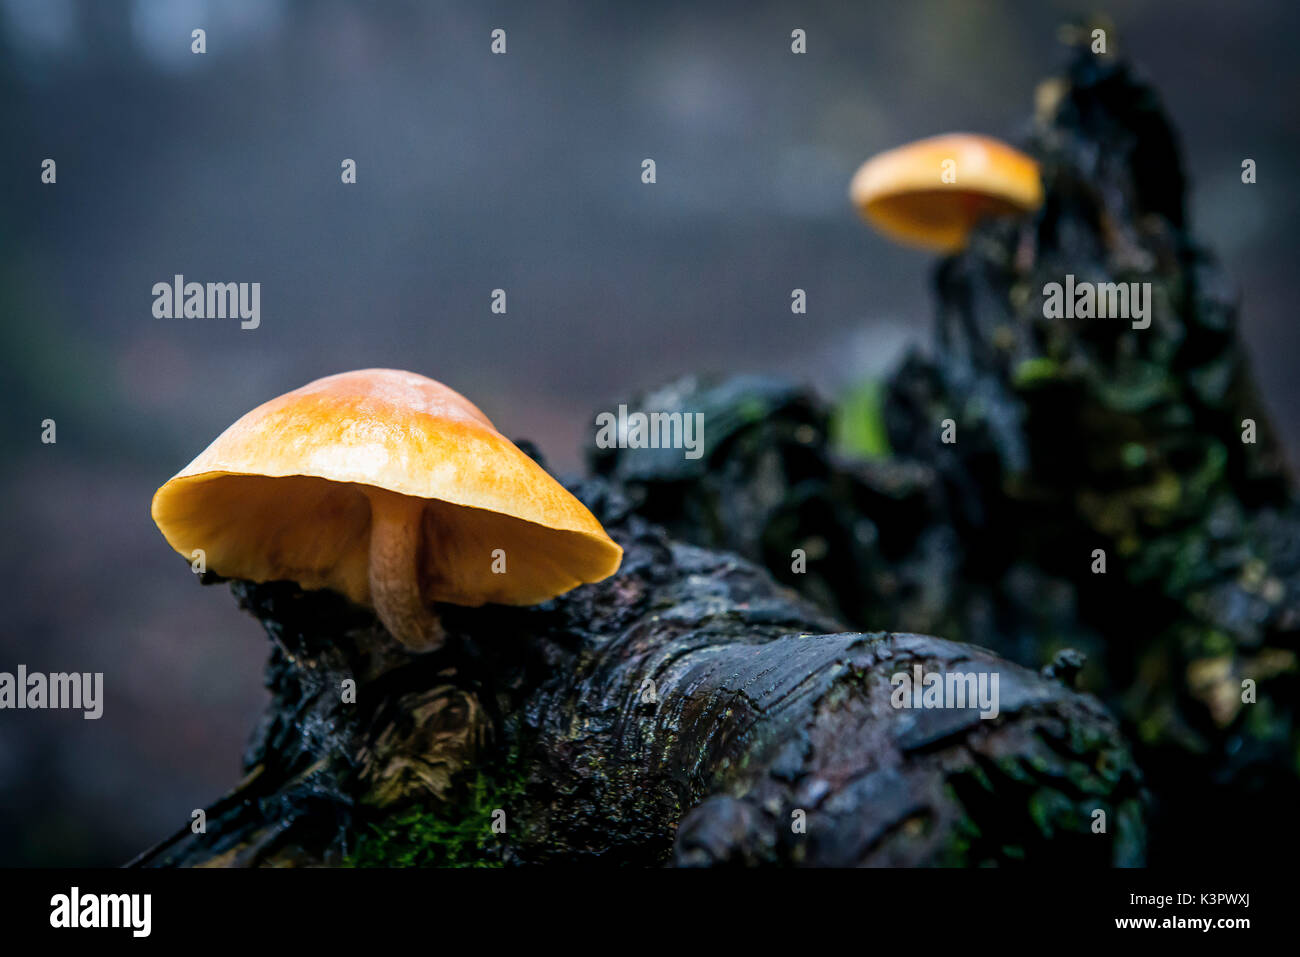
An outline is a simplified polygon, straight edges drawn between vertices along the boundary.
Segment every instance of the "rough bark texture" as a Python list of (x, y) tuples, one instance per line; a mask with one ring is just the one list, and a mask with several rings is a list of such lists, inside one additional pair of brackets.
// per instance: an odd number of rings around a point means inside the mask
[[(1232, 857), (1244, 841), (1295, 841), (1299, 749), (1294, 710), (1300, 686), (1300, 513), (1266, 414), (1258, 402), (1236, 328), (1236, 296), (1218, 264), (1185, 230), (1183, 181), (1175, 138), (1152, 90), (1120, 63), (1082, 54), (1067, 77), (1042, 88), (1033, 146), (1043, 160), (1050, 202), (1040, 223), (1020, 234), (990, 229), (967, 255), (944, 264), (938, 272), (941, 342), (935, 364), (912, 363), (894, 382), (890, 433), (901, 445), (941, 418), (953, 417), (962, 439), (945, 458), (929, 454), (948, 486), (972, 489), (962, 513), (962, 541), (997, 543), (972, 557), (989, 568), (1024, 562), (1075, 584), (1081, 621), (1105, 638), (1091, 686), (1123, 713), (1158, 801), (1152, 855), (1166, 861)], [(1069, 273), (1091, 282), (1149, 282), (1154, 298), (1151, 327), (1137, 330), (1121, 319), (1046, 319), (1040, 290)], [(1093, 549), (1107, 553), (1107, 574), (1091, 574)], [(1245, 679), (1257, 683), (1257, 701), (1242, 702)], [(1258, 441), (1243, 442), (1244, 421), (1253, 421)], [(1214, 806), (1218, 826), (1206, 828), (1203, 813)]]
[[(1141, 862), (1144, 842), (1140, 780), (1113, 722), (1093, 699), (977, 648), (918, 635), (839, 633), (842, 626), (740, 558), (675, 542), (632, 512), (614, 487), (596, 479), (576, 489), (627, 551), (617, 576), (534, 609), (447, 609), (448, 646), (436, 653), (412, 657), (380, 629), (371, 615), (328, 593), (304, 593), (289, 583), (232, 586), (244, 605), (262, 621), (275, 646), (267, 678), (273, 701), (247, 755), (249, 775), (237, 790), (209, 809), (206, 834), (184, 830), (140, 860), (148, 865), (477, 864), (595, 861), (630, 864), (798, 863), (807, 865), (976, 863), (1023, 860), (1104, 864)], [(990, 721), (969, 710), (900, 710), (892, 706), (890, 676), (919, 662), (928, 671), (997, 672), (1002, 713)], [(348, 677), (358, 683), (354, 705), (339, 692)], [(1106, 833), (1093, 833), (1097, 809), (1106, 812)]]
[[(1026, 666), (1039, 667), (1071, 648), (1087, 655), (1079, 686), (1098, 694), (1123, 716), (1157, 802), (1152, 824), (1152, 860), (1167, 863), (1228, 858), (1245, 842), (1296, 841), (1300, 787), (1295, 708), (1300, 682), (1300, 510), (1265, 413), (1258, 403), (1237, 332), (1235, 295), (1220, 268), (1184, 227), (1184, 182), (1174, 136), (1153, 91), (1122, 62), (1081, 50), (1066, 75), (1041, 86), (1031, 148), (1043, 162), (1047, 204), (1034, 221), (985, 223), (966, 252), (942, 262), (935, 272), (939, 336), (931, 355), (912, 354), (881, 389), (879, 401), (847, 404), (836, 413), (840, 434), (888, 437), (887, 454), (865, 462), (847, 462), (831, 452), (832, 413), (795, 387), (754, 379), (708, 385), (686, 380), (645, 399), (646, 408), (747, 410), (745, 415), (711, 417), (708, 455), (693, 465), (614, 450), (592, 450), (593, 468), (623, 482), (641, 511), (687, 541), (737, 551), (859, 628), (926, 631), (980, 644)], [(1045, 319), (1043, 287), (1072, 273), (1079, 282), (1150, 282), (1154, 303), (1150, 328), (1134, 329), (1126, 319)], [(791, 571), (795, 548), (807, 555), (807, 574)], [(1106, 573), (1094, 574), (1094, 548), (1106, 552)], [(946, 418), (956, 424), (956, 443), (940, 440)], [(1255, 423), (1257, 442), (1243, 442), (1243, 421)], [(1256, 702), (1243, 702), (1246, 679), (1256, 682)]]

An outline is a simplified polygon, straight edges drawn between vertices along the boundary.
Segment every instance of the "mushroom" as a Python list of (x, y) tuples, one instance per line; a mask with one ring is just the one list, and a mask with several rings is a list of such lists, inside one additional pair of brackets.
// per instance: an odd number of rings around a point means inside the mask
[(413, 651), (433, 650), (444, 642), (444, 631), (430, 603), (531, 605), (612, 575), (620, 566), (622, 549), (610, 539), (597, 519), (549, 474), (502, 435), (476, 406), (445, 385), (411, 372), (369, 368), (322, 378), (256, 407), (233, 424), (153, 496), (152, 517), (169, 544), (189, 560), (201, 548), (210, 571), (252, 581), (293, 580), (306, 589), (332, 589), (373, 610), (390, 633)]
[(1029, 213), (1038, 209), (1043, 200), (1043, 188), (1036, 160), (995, 139), (973, 134), (949, 134), (925, 139), (878, 154), (861, 165), (850, 184), (850, 197), (862, 216), (883, 233), (903, 243), (947, 253), (963, 249), (976, 222), (987, 216)]

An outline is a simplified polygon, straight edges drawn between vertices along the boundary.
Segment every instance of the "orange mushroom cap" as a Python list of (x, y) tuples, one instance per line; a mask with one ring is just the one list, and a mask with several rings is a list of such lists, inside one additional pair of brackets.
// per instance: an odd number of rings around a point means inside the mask
[(986, 216), (1029, 213), (1039, 208), (1043, 200), (1043, 189), (1037, 161), (994, 138), (972, 134), (948, 134), (925, 139), (877, 154), (856, 171), (850, 186), (850, 197), (862, 216), (883, 233), (903, 243), (947, 253), (964, 249), (974, 224)]
[[(386, 539), (384, 561), (392, 564), (394, 578), (408, 575), (407, 562), (416, 565), (410, 580), (419, 600), (474, 606), (489, 603), (532, 605), (616, 572), (623, 552), (586, 507), (496, 429), (479, 409), (453, 390), (433, 380), (405, 371), (367, 368), (320, 379), (259, 406), (239, 419), (153, 496), (152, 516), (170, 545), (186, 558), (203, 548), (208, 568), (224, 576), (255, 581), (291, 580), (308, 589), (330, 588), (361, 604), (372, 604), (379, 525), (390, 520), (403, 528)], [(495, 549), (504, 549), (505, 574), (494, 571)]]

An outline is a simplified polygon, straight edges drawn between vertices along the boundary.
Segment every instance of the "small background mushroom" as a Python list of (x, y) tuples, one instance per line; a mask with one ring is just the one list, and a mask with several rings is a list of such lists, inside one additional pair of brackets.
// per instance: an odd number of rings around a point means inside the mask
[(881, 232), (901, 242), (944, 253), (955, 252), (965, 247), (972, 228), (982, 217), (1028, 213), (1040, 208), (1044, 197), (1037, 161), (994, 138), (959, 132), (925, 139), (875, 155), (859, 168), (850, 184), (850, 195), (859, 212)]

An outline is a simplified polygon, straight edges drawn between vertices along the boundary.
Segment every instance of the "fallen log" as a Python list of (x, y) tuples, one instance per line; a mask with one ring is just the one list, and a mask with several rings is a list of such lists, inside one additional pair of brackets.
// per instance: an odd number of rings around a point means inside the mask
[[(406, 651), (365, 611), (328, 592), (305, 593), (291, 583), (231, 584), (242, 605), (261, 621), (273, 645), (266, 679), (272, 700), (247, 752), (245, 780), (206, 810), (204, 830), (188, 825), (135, 862), (145, 866), (480, 865), (589, 861), (616, 864), (980, 864), (1001, 861), (1128, 865), (1143, 862), (1143, 793), (1139, 775), (1114, 722), (1094, 699), (1071, 690), (1063, 680), (1013, 665), (979, 648), (921, 635), (853, 633), (743, 559), (674, 541), (633, 512), (616, 487), (597, 478), (573, 488), (627, 552), (617, 575), (535, 608), (446, 609), (447, 646), (423, 656)], [(919, 666), (926, 672), (997, 675), (996, 717), (981, 718), (979, 709), (896, 708), (896, 676)]]

